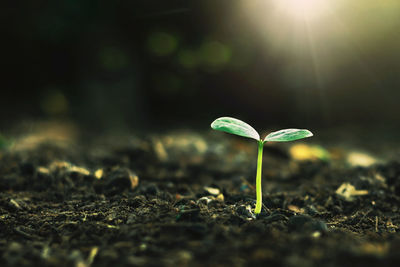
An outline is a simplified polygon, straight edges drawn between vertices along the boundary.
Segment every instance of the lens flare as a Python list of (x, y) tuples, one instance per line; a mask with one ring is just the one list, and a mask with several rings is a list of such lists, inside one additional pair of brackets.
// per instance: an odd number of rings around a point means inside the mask
[(321, 16), (326, 15), (329, 11), (329, 1), (325, 0), (274, 0), (275, 6), (283, 12), (281, 13), (286, 13), (287, 15), (297, 19), (310, 20), (321, 17)]

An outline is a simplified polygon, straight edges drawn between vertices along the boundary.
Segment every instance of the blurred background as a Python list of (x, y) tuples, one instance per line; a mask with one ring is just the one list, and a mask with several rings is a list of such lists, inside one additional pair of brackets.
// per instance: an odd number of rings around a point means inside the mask
[(243, 119), (256, 127), (280, 127), (325, 128), (355, 125), (361, 127), (399, 127), (400, 71), (400, 1), (395, 0), (186, 0), (83, 1), (73, 0), (45, 1), (22, 1), (5, 3), (1, 9), (2, 71), (0, 106), (0, 125), (3, 129), (21, 120), (38, 119), (67, 119), (98, 130), (120, 129), (162, 130), (172, 128), (208, 129), (210, 122), (218, 117), (229, 115)]

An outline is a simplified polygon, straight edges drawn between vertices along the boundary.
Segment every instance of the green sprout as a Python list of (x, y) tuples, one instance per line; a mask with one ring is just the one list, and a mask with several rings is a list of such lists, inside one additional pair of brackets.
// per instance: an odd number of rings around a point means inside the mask
[(256, 183), (256, 203), (255, 214), (259, 214), (261, 212), (262, 204), (262, 194), (261, 181), (262, 163), (263, 147), (265, 142), (285, 142), (292, 141), (309, 137), (314, 136), (309, 130), (303, 129), (285, 129), (270, 133), (263, 139), (260, 138), (260, 136), (256, 130), (248, 124), (240, 120), (234, 118), (228, 117), (221, 117), (212, 122), (211, 127), (212, 129), (226, 132), (228, 133), (237, 135), (254, 139), (258, 141), (258, 158), (257, 162)]

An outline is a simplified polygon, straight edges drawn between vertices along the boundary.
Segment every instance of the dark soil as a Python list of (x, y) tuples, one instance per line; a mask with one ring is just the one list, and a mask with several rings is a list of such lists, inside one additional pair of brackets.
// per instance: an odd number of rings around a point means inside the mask
[[(254, 189), (257, 146), (253, 141), (229, 136), (222, 133), (208, 133), (201, 135), (180, 132), (141, 138), (129, 135), (89, 136), (77, 136), (72, 129), (44, 127), (43, 129), (15, 139), (13, 147), (4, 147), (0, 154), (0, 266), (250, 266), (400, 266), (399, 210), (400, 204), (400, 163), (385, 160), (367, 167), (351, 167), (345, 157), (352, 150), (330, 144), (331, 160), (313, 159), (299, 162), (288, 152), (292, 144), (275, 144), (265, 146), (263, 176), (263, 211), (258, 217), (253, 214), (255, 195)], [(335, 192), (344, 183), (349, 183), (365, 193), (346, 197)], [(305, 144), (316, 144), (319, 139), (306, 139)]]

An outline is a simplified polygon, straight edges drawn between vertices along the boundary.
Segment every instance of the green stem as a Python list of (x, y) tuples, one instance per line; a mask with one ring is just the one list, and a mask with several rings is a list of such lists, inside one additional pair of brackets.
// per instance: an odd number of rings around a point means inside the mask
[(262, 179), (261, 173), (262, 175), (262, 165), (263, 147), (264, 143), (261, 139), (258, 144), (258, 157), (257, 164), (256, 183), (256, 203), (255, 214), (259, 214), (261, 212), (262, 204), (262, 183), (261, 185), (262, 180), (261, 177)]

